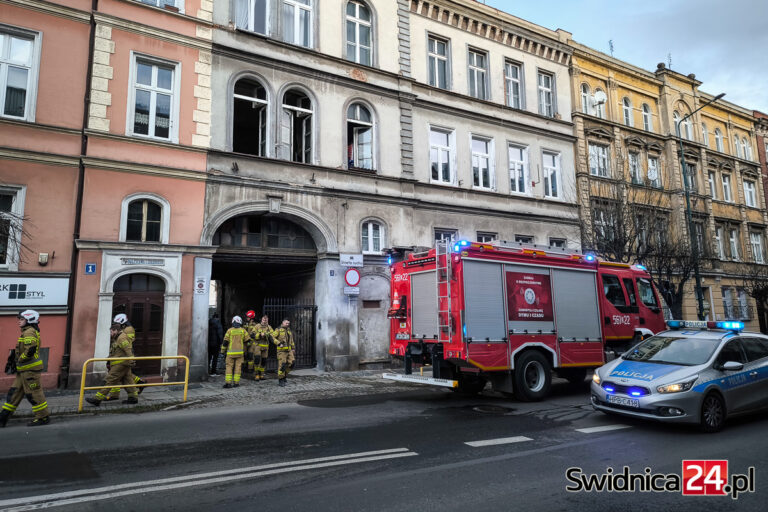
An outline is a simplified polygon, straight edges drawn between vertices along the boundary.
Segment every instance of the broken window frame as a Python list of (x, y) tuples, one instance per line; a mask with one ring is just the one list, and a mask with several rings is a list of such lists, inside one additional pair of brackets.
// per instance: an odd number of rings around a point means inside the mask
[[(269, 98), (267, 89), (260, 81), (252, 77), (245, 76), (239, 79), (235, 84), (233, 91), (233, 135), (232, 140), (233, 148), (233, 152), (238, 152), (235, 148), (235, 136), (234, 132), (235, 126), (235, 121), (234, 119), (237, 114), (236, 107), (236, 100), (250, 101), (252, 103), (251, 107), (253, 108), (253, 104), (257, 104), (261, 105), (258, 114), (259, 118), (258, 151), (257, 153), (238, 151), (241, 153), (264, 157), (268, 157), (269, 119)], [(243, 81), (254, 82), (260, 86), (264, 91), (265, 99), (252, 96), (248, 96), (234, 92), (238, 83)]]
[[(299, 163), (311, 164), (313, 160), (314, 148), (313, 139), (314, 135), (314, 105), (310, 96), (301, 89), (289, 89), (284, 92), (282, 98), (280, 124), (279, 128), (281, 137), (280, 146), (281, 159)], [(298, 93), (304, 96), (310, 105), (309, 109), (286, 103), (286, 96), (291, 93)], [(296, 125), (297, 120), (301, 122), (301, 132), (297, 138)], [(300, 152), (296, 153), (295, 142), (301, 142)]]
[[(350, 104), (347, 110), (346, 128), (347, 130), (347, 160), (348, 168), (353, 169), (361, 169), (374, 171), (376, 169), (375, 160), (375, 124), (372, 109), (362, 103), (357, 102)], [(362, 119), (362, 110), (366, 112), (370, 121)], [(361, 135), (368, 133), (368, 141), (361, 140)], [(361, 157), (361, 151), (365, 151), (366, 145), (368, 154)], [(354, 111), (352, 115), (349, 114)]]

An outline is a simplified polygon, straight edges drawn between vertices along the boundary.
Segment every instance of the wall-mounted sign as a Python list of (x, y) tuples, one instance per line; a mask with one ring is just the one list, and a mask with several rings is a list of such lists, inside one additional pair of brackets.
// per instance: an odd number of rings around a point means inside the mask
[(120, 258), (122, 265), (133, 265), (156, 266), (165, 266), (165, 259), (137, 258), (127, 258), (123, 257), (125, 258)]
[(360, 288), (358, 287), (345, 286), (344, 289), (344, 293), (345, 295), (349, 295), (358, 296), (360, 293)]
[(85, 274), (88, 275), (94, 275), (96, 272), (96, 267), (97, 267), (96, 263), (86, 263), (85, 266)]
[(195, 278), (195, 286), (194, 293), (197, 295), (203, 295), (207, 293), (207, 280), (204, 276), (199, 276)]
[(0, 307), (4, 306), (27, 307), (33, 308), (37, 306), (67, 306), (69, 278), (60, 278), (8, 277), (3, 275), (0, 279)]
[(361, 277), (359, 271), (353, 268), (351, 268), (345, 272), (345, 281), (347, 285), (351, 287), (355, 287), (359, 285), (360, 279)]
[(363, 267), (363, 254), (340, 254), (340, 262), (341, 266), (348, 267)]

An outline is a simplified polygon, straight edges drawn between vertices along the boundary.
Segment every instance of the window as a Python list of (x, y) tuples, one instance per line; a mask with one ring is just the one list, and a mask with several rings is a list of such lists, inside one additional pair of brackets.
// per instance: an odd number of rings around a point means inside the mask
[(549, 241), (549, 246), (553, 248), (556, 248), (565, 249), (567, 244), (567, 240), (566, 239), (558, 238), (550, 238)]
[(731, 188), (731, 184), (730, 175), (724, 174), (722, 176), (723, 200), (727, 202), (732, 202)]
[(347, 40), (346, 49), (346, 59), (356, 63), (368, 66), (372, 66), (372, 20), (370, 8), (360, 2), (352, 1), (348, 1), (346, 9), (346, 36)]
[(183, 8), (183, 0), (138, 0), (142, 3), (154, 6), (164, 8), (162, 7), (168, 6), (175, 7), (180, 10)]
[(606, 119), (605, 105), (607, 101), (607, 97), (604, 91), (597, 89), (594, 96), (594, 107), (596, 116), (602, 119)]
[(479, 188), (492, 189), (494, 185), (493, 145), (493, 140), (474, 136), (471, 137), (473, 187)]
[(648, 104), (643, 104), (642, 108), (643, 124), (644, 130), (647, 131), (652, 132), (653, 128), (652, 115), (651, 110)]
[(681, 124), (681, 116), (676, 110), (673, 115), (676, 133), (678, 136), (683, 138), (687, 140), (692, 140), (692, 124), (690, 118), (685, 119)]
[(723, 136), (721, 130), (718, 128), (715, 129), (715, 134), (716, 150), (720, 152), (724, 152), (723, 140)]
[(487, 68), (487, 54), (474, 50), (470, 49), (468, 54), (469, 95), (482, 100), (488, 99)]
[(764, 358), (768, 357), (768, 342), (763, 338), (742, 338), (741, 342), (749, 362), (757, 361)]
[(746, 146), (746, 156), (747, 160), (754, 161), (753, 158), (752, 147), (749, 141), (747, 141)]
[(693, 128), (691, 120), (689, 116), (683, 123), (684, 137), (687, 140), (693, 140)]
[(618, 277), (610, 274), (603, 274), (602, 278), (604, 293), (605, 296), (608, 301), (615, 306), (623, 307), (627, 305), (625, 296)]
[(454, 229), (435, 228), (434, 233), (436, 242), (452, 242), (458, 238), (458, 231)]
[(680, 122), (681, 118), (678, 112), (674, 110), (673, 115), (673, 121), (675, 128), (675, 132), (678, 137), (681, 137), (681, 129)]
[(484, 232), (477, 232), (477, 242), (484, 243), (490, 243), (498, 240), (498, 233)]
[(629, 305), (633, 307), (637, 306), (637, 297), (635, 291), (634, 285), (634, 281), (630, 278), (623, 278), (622, 280), (629, 299)]
[(39, 34), (37, 34), (0, 27), (0, 103), (2, 116), (30, 121), (34, 121), (34, 107), (36, 99), (37, 70), (39, 55)]
[(455, 180), (454, 163), (453, 165), (454, 156), (453, 152), (454, 132), (431, 127), (430, 132), (430, 154), (431, 176), (432, 182), (448, 184), (454, 184)]
[(540, 72), (539, 71), (538, 76), (539, 114), (549, 117), (554, 117), (555, 108), (554, 101), (554, 76), (548, 73)]
[(762, 233), (754, 232), (750, 232), (750, 243), (753, 257), (755, 262), (761, 264), (765, 262), (762, 240)]
[(709, 172), (708, 175), (708, 181), (711, 198), (715, 200), (717, 199), (717, 195), (715, 183), (715, 173), (713, 172)]
[(702, 141), (704, 145), (708, 148), (709, 146), (708, 131), (705, 123), (702, 123), (701, 127), (702, 129)]
[(738, 229), (729, 229), (729, 243), (730, 253), (731, 259), (735, 261), (739, 261), (739, 245)]
[(591, 175), (602, 177), (608, 177), (610, 174), (610, 169), (608, 151), (609, 150), (608, 146), (604, 146), (593, 144), (589, 144), (589, 150), (590, 172)]
[[(716, 362), (717, 365), (721, 365), (727, 362), (731, 362), (746, 363), (741, 346), (740, 340), (732, 340), (725, 345), (718, 356)], [(732, 307), (730, 301), (727, 307), (724, 301), (724, 305), (727, 317), (729, 315), (729, 311)], [(726, 292), (726, 288), (723, 288), (724, 298)]]
[(528, 148), (523, 146), (509, 145), (509, 158), (510, 188), (511, 192), (521, 194), (528, 194), (529, 171), (528, 170)]
[(684, 179), (685, 177), (685, 184), (691, 192), (698, 193), (696, 177), (697, 171), (695, 164), (685, 163), (685, 170), (686, 168)]
[(355, 103), (348, 108), (347, 115), (347, 156), (349, 168), (357, 168), (370, 170), (374, 170), (374, 152), (373, 148), (374, 138), (374, 127), (372, 115), (368, 109), (363, 104)]
[(132, 100), (129, 104), (130, 111), (129, 120), (129, 135), (135, 135), (177, 142), (178, 96), (178, 86), (177, 81), (178, 65), (138, 56), (134, 56), (132, 75)]
[(161, 233), (162, 209), (161, 205), (153, 201), (146, 199), (133, 200), (128, 204), (126, 234), (126, 241), (153, 242), (161, 242)]
[(235, 23), (237, 28), (266, 35), (268, 32), (269, 8), (269, 0), (236, 0), (235, 5)]
[(637, 278), (637, 285), (641, 302), (645, 305), (652, 308), (658, 308), (658, 304), (654, 292), (653, 287), (650, 280), (643, 278)]
[(647, 174), (650, 186), (658, 188), (662, 187), (662, 182), (659, 170), (659, 161), (657, 157), (648, 157), (648, 172)]
[(696, 243), (697, 245), (697, 251), (700, 256), (706, 253), (705, 248), (704, 227), (701, 222), (694, 222), (693, 224)]
[(443, 89), (449, 89), (448, 78), (448, 55), (449, 47), (447, 41), (430, 36), (428, 40), (428, 63), (429, 85)]
[(715, 236), (717, 255), (718, 259), (722, 260), (726, 258), (725, 257), (723, 242), (723, 234), (724, 230), (722, 226), (717, 226), (715, 232)]
[(629, 152), (629, 161), (630, 179), (633, 184), (642, 184), (642, 179), (639, 162), (639, 154), (634, 152)]
[(313, 106), (309, 96), (298, 90), (289, 90), (284, 93), (282, 105), (280, 129), (280, 158), (301, 163), (312, 163), (313, 129)]
[(544, 151), (543, 155), (544, 189), (545, 197), (556, 198), (560, 198), (560, 184), (561, 180), (560, 173), (560, 154), (548, 152)]
[(592, 110), (590, 90), (589, 86), (586, 84), (581, 84), (581, 101), (582, 113), (586, 114), (590, 114)]
[(313, 29), (312, 31), (313, 0), (283, 0), (282, 19), (283, 39), (285, 42), (310, 48), (312, 47)]
[(755, 186), (755, 181), (744, 180), (744, 188), (745, 204), (750, 207), (757, 207), (756, 201)]
[(733, 153), (734, 153), (736, 157), (741, 158), (742, 156), (740, 148), (739, 139), (737, 135), (734, 135), (733, 142), (734, 140), (734, 148)]
[(522, 105), (521, 87), (522, 73), (521, 65), (506, 60), (505, 65), (505, 79), (506, 101), (507, 106), (519, 109), (523, 108)]
[(748, 146), (746, 138), (742, 138), (741, 143), (741, 153), (743, 158), (748, 159), (747, 148)]
[(268, 118), (269, 109), (266, 89), (256, 80), (249, 78), (244, 78), (237, 81), (234, 86), (233, 131), (233, 152), (262, 156), (267, 156)]
[(22, 186), (1, 185), (0, 190), (0, 269), (7, 270), (17, 270), (21, 245), (22, 226), (24, 207), (25, 193), (26, 189)]
[(384, 245), (384, 228), (380, 223), (373, 221), (367, 221), (362, 223), (362, 253), (380, 253)]
[(629, 98), (625, 97), (622, 102), (623, 116), (625, 126), (633, 126), (633, 122), (632, 107), (631, 102)]
[(515, 237), (515, 241), (516, 243), (529, 244), (534, 244), (534, 237), (530, 235), (517, 235), (516, 233)]
[(748, 319), (751, 317), (750, 312), (749, 301), (749, 297), (744, 289), (738, 289), (739, 313), (739, 319)]

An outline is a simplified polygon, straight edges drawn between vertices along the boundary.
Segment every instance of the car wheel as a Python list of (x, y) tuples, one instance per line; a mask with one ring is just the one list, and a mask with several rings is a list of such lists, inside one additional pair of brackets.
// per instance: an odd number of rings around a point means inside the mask
[(701, 409), (700, 427), (702, 431), (709, 433), (720, 431), (724, 425), (726, 417), (726, 411), (723, 399), (717, 393), (710, 393), (704, 398)]
[(522, 354), (517, 361), (514, 373), (515, 389), (515, 396), (522, 401), (537, 401), (542, 399), (548, 395), (551, 384), (551, 370), (550, 365), (546, 358), (538, 352), (534, 351), (529, 351)]

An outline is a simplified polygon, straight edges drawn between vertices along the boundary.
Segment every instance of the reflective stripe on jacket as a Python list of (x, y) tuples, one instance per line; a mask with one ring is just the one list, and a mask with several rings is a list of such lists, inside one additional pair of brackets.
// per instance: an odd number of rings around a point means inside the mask
[(16, 365), (18, 372), (27, 371), (41, 371), (43, 368), (43, 362), (39, 355), (40, 341), (39, 331), (28, 325), (21, 329), (21, 334), (18, 340), (16, 351), (17, 356)]
[(263, 326), (259, 323), (257, 324), (252, 333), (252, 337), (261, 349), (267, 349), (269, 346), (269, 339), (273, 332), (272, 328), (269, 325)]
[[(110, 348), (109, 357), (123, 357), (127, 359), (135, 356), (132, 349), (132, 344), (125, 332), (120, 332), (112, 341)], [(111, 361), (111, 365), (129, 364), (133, 364), (135, 361), (128, 361), (124, 360), (119, 360)]]
[(281, 327), (272, 332), (273, 342), (277, 347), (277, 351), (287, 351), (295, 349), (293, 335), (290, 329)]
[(247, 343), (251, 339), (246, 329), (241, 327), (239, 328), (231, 328), (226, 331), (224, 338), (224, 342), (222, 345), (221, 352), (229, 356), (243, 356)]

